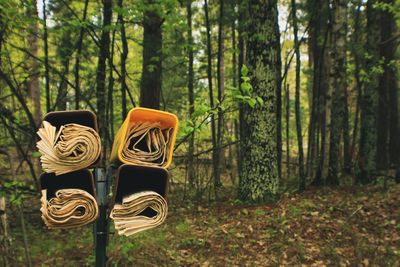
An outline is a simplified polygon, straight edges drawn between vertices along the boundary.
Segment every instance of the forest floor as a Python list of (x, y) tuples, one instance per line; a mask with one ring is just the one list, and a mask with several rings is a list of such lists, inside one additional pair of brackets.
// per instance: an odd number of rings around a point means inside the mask
[[(108, 252), (108, 266), (302, 266), (400, 266), (400, 185), (391, 185), (387, 191), (376, 185), (372, 186), (341, 188), (311, 188), (301, 194), (284, 195), (277, 204), (251, 206), (242, 204), (237, 201), (227, 201), (216, 204), (179, 207), (172, 203), (183, 203), (172, 196), (169, 215), (166, 221), (161, 227), (144, 232), (132, 237), (120, 237), (114, 232), (112, 224)], [(27, 229), (31, 253), (35, 266), (94, 266), (92, 230), (90, 226), (73, 230), (48, 230), (43, 227), (38, 210), (38, 199), (30, 203), (25, 202)], [(24, 266), (25, 259), (23, 249), (23, 243), (18, 214), (11, 211), (9, 215), (18, 265)]]

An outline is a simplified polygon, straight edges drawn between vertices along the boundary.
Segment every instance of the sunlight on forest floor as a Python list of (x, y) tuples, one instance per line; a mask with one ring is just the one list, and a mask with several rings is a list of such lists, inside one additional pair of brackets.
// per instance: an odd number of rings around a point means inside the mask
[[(400, 266), (400, 185), (392, 185), (388, 191), (383, 191), (381, 186), (356, 187), (336, 189), (311, 189), (300, 195), (284, 196), (278, 204), (250, 206), (224, 202), (209, 207), (199, 206), (186, 208), (174, 206), (174, 195), (172, 191), (170, 212), (165, 225), (129, 238), (116, 236), (112, 225), (108, 253), (110, 266), (274, 266), (284, 265), (289, 266), (304, 264), (310, 266), (338, 265), (343, 266)], [(28, 227), (29, 239), (34, 266), (93, 266), (94, 260), (91, 227), (72, 230), (46, 230), (41, 221), (38, 209), (40, 199), (35, 199), (35, 204), (25, 208), (28, 221), (33, 223)], [(11, 220), (11, 226), (19, 263), (24, 264), (23, 242), (17, 212), (9, 213)]]

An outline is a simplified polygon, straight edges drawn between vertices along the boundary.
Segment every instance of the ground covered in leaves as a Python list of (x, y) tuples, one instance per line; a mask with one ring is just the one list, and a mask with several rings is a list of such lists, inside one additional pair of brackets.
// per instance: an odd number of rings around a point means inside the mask
[[(235, 201), (224, 201), (206, 206), (202, 205), (186, 207), (173, 204), (183, 202), (171, 196), (171, 208), (166, 222), (163, 226), (128, 238), (117, 236), (112, 229), (112, 224), (108, 252), (109, 266), (302, 266), (400, 266), (400, 185), (394, 185), (384, 191), (381, 186), (356, 187), (331, 189), (327, 188), (312, 188), (301, 194), (285, 195), (277, 204), (251, 206)], [(26, 213), (27, 229), (31, 253), (35, 266), (94, 266), (92, 230), (90, 226), (74, 230), (57, 230), (49, 231), (43, 227), (37, 209)], [(16, 258), (21, 266), (25, 261), (21, 231), (17, 213), (10, 215)], [(37, 207), (38, 203), (25, 203), (27, 211), (31, 207)]]

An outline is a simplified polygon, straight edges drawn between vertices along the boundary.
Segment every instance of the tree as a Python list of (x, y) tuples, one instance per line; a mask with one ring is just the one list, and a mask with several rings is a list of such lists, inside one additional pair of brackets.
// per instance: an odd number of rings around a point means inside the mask
[(146, 7), (143, 15), (143, 19), (142, 23), (143, 27), (143, 51), (142, 72), (142, 76), (140, 84), (140, 106), (145, 107), (156, 109), (160, 109), (160, 99), (162, 76), (162, 32), (161, 28), (163, 21), (159, 13), (160, 12), (159, 7), (154, 0), (145, 0), (144, 3)]
[[(188, 27), (188, 40), (187, 44), (188, 48), (188, 94), (189, 114), (190, 119), (193, 114), (195, 109), (194, 104), (194, 70), (193, 66), (194, 62), (193, 42), (192, 29), (192, 0), (186, 0), (187, 21)], [(188, 158), (188, 178), (191, 188), (194, 184), (195, 172), (194, 167), (194, 156), (193, 158), (194, 150), (194, 139), (195, 135), (194, 130), (189, 139)]]
[(333, 0), (332, 5), (333, 12), (332, 33), (332, 42), (333, 44), (330, 49), (331, 65), (329, 81), (331, 81), (329, 85), (333, 91), (333, 101), (331, 117), (331, 131), (329, 153), (329, 167), (327, 179), (327, 183), (333, 185), (339, 185), (339, 180), (338, 176), (339, 172), (339, 162), (340, 156), (339, 151), (341, 139), (344, 132), (345, 117), (346, 102), (346, 89), (347, 85), (346, 78), (346, 46), (347, 24), (347, 10), (348, 0)]
[(262, 98), (263, 104), (256, 104), (253, 108), (246, 104), (243, 109), (243, 118), (241, 130), (241, 157), (239, 195), (241, 199), (249, 201), (258, 201), (271, 200), (277, 195), (279, 181), (277, 161), (276, 114), (276, 89), (279, 85), (280, 81), (280, 71), (277, 67), (280, 61), (280, 51), (278, 17), (277, 0), (271, 0), (261, 1), (251, 0), (248, 2), (249, 14), (247, 25), (247, 61), (249, 66), (251, 83), (253, 90), (253, 96)]
[[(104, 141), (107, 134), (106, 107), (106, 90), (105, 86), (106, 80), (106, 61), (110, 54), (110, 39), (109, 28), (111, 24), (112, 14), (112, 0), (104, 0), (103, 5), (103, 23), (98, 60), (96, 83), (97, 112), (98, 119), (100, 126), (100, 137), (101, 135)], [(104, 156), (106, 151), (105, 141), (103, 145)], [(105, 163), (105, 158), (103, 155), (102, 162)]]
[(295, 0), (291, 0), (291, 6), (292, 10), (291, 13), (293, 26), (294, 40), (294, 46), (296, 57), (296, 66), (295, 97), (295, 110), (296, 124), (296, 128), (298, 147), (298, 151), (299, 155), (298, 159), (299, 167), (299, 191), (305, 190), (306, 182), (305, 178), (304, 165), (304, 159), (303, 142), (301, 121), (300, 104), (300, 75), (301, 65), (300, 44), (298, 38), (297, 4)]
[(361, 99), (361, 120), (359, 158), (358, 166), (359, 170), (357, 176), (357, 182), (365, 184), (372, 181), (374, 173), (376, 170), (376, 148), (377, 143), (376, 114), (378, 99), (379, 76), (382, 71), (379, 62), (380, 57), (379, 52), (380, 33), (379, 12), (376, 7), (377, 0), (369, 0), (367, 3), (367, 40), (365, 46), (366, 60), (364, 68), (366, 73), (368, 73), (368, 77), (365, 77), (362, 90)]
[[(33, 111), (33, 115), (35, 120), (36, 126), (39, 126), (41, 120), (42, 114), (41, 107), (40, 94), (39, 77), (40, 75), (39, 70), (39, 66), (38, 62), (35, 58), (28, 56), (29, 67), (28, 89)], [(37, 18), (38, 20), (37, 1), (33, 0), (28, 2), (27, 9), (27, 16), (34, 18), (29, 28), (29, 32), (27, 40), (28, 49), (31, 54), (38, 57), (39, 44), (38, 43), (38, 31), (39, 33)]]

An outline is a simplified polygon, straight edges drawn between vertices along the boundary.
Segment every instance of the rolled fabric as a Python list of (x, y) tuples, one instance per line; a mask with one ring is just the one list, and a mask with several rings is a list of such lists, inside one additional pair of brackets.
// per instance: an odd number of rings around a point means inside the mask
[[(151, 191), (142, 191), (144, 192), (135, 193), (131, 195), (124, 197), (121, 204), (115, 204), (111, 212), (110, 218), (112, 218), (114, 222), (115, 228), (118, 232), (119, 235), (129, 236), (142, 231), (153, 228), (162, 224), (166, 218), (168, 210), (167, 202), (162, 196), (155, 192)], [(155, 212), (155, 215), (151, 217), (146, 216), (142, 213), (149, 208)]]
[(122, 158), (132, 164), (137, 164), (151, 166), (163, 166), (167, 159), (169, 148), (170, 137), (172, 128), (170, 128), (163, 130), (160, 127), (160, 123), (156, 122), (140, 122), (130, 124), (128, 133), (124, 142), (124, 146), (121, 154)]
[(47, 201), (47, 190), (42, 190), (41, 205), (42, 218), (47, 227), (52, 229), (57, 228), (71, 228), (85, 225), (90, 223), (97, 219), (98, 215), (98, 208), (97, 203), (94, 197), (86, 191), (79, 189), (61, 189), (56, 192), (54, 197)]
[(40, 158), (43, 169), (47, 172), (53, 172), (57, 175), (63, 174), (88, 167), (94, 163), (99, 157), (101, 150), (101, 142), (98, 133), (92, 128), (78, 124), (71, 123), (61, 126), (57, 133), (56, 128), (48, 122), (43, 120), (43, 127), (39, 129), (37, 133), (41, 139), (41, 140), (37, 142), (37, 147), (42, 155)]

